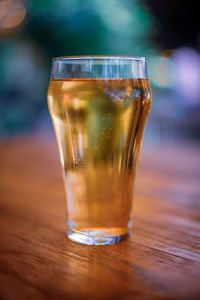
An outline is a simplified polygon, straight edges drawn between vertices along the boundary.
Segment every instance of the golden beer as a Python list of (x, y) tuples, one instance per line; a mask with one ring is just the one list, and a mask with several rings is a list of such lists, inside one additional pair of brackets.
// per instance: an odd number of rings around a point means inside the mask
[(69, 231), (68, 236), (72, 240), (87, 244), (109, 244), (118, 241), (127, 235), (133, 199), (134, 179), (136, 171), (139, 152), (145, 125), (152, 101), (150, 85), (148, 79), (138, 78), (64, 78), (60, 79), (51, 79), (48, 94), (48, 105), (55, 129), (64, 175), (67, 202), (68, 220)]

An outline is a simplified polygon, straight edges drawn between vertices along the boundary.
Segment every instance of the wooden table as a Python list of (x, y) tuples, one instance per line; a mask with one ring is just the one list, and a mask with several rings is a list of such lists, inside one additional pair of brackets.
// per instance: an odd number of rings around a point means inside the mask
[(136, 299), (200, 299), (200, 181), (200, 147), (183, 146), (171, 147), (162, 146), (145, 150), (142, 155), (137, 181), (135, 200), (134, 226), (130, 238), (118, 244), (107, 246), (87, 246), (76, 244), (68, 240), (65, 235), (65, 199), (57, 150), (54, 137), (50, 140), (34, 137), (30, 138), (22, 137), (15, 139), (5, 140), (0, 143), (0, 207), (1, 211), (0, 226), (0, 250), (1, 254), (0, 271), (0, 299), (4, 300), (77, 299), (121, 299), (125, 300)]

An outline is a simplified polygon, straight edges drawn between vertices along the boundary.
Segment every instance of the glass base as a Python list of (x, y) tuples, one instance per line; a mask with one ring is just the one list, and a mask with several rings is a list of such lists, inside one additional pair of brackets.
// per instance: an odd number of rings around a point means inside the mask
[[(68, 238), (74, 242), (86, 245), (108, 245), (120, 242), (128, 236), (128, 229), (122, 229), (120, 230), (119, 228), (115, 229), (107, 230), (104, 229), (106, 228), (97, 228), (89, 229), (90, 228), (82, 230), (69, 229), (67, 233)], [(119, 234), (114, 233), (114, 232), (118, 232)]]

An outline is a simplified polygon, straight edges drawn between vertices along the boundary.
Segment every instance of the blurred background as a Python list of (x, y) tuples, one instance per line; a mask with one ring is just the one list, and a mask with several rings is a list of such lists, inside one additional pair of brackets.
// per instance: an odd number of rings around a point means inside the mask
[(52, 134), (52, 127), (47, 108), (46, 97), (51, 65), (51, 58), (56, 56), (94, 54), (146, 56), (148, 60), (148, 70), (153, 92), (153, 104), (146, 132), (146, 139), (152, 142), (156, 140), (166, 141), (171, 140), (180, 140), (198, 143), (200, 142), (200, 47), (200, 21), (198, 9), (198, 1), (190, 0), (190, 3), (179, 0), (108, 0), (104, 1), (100, 0), (0, 0), (0, 70), (1, 74), (0, 87), (0, 138), (37, 132), (45, 135)]

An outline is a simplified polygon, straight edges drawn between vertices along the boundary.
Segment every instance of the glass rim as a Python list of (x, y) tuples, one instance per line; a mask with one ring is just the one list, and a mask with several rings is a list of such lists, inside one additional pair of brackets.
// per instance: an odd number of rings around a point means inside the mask
[(67, 56), (53, 57), (52, 59), (53, 63), (55, 61), (65, 61), (78, 60), (76, 61), (85, 60), (120, 60), (137, 61), (145, 61), (147, 60), (146, 57), (142, 56), (124, 56), (100, 55), (82, 55), (78, 56), (79, 55), (75, 56)]

